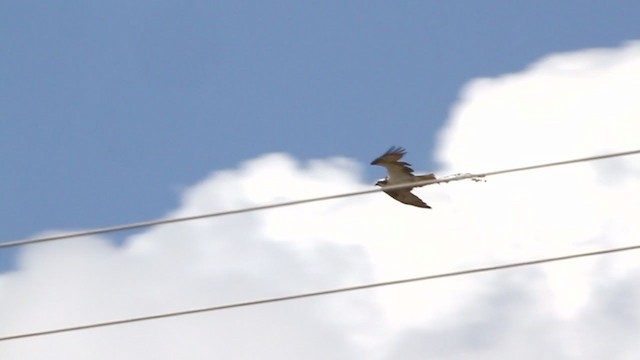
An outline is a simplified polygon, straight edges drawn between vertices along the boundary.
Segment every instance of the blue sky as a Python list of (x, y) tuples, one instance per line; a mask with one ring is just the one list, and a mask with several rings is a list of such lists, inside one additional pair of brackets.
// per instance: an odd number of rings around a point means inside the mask
[[(640, 29), (637, 2), (544, 1), (532, 2), (222, 1), (141, 2), (125, 1), (44, 3), (23, 1), (0, 2), (0, 216), (0, 242), (35, 236), (43, 232), (77, 230), (159, 218), (198, 214), (371, 188), (384, 171), (368, 163), (391, 145), (405, 146), (416, 171), (435, 171), (437, 176), (498, 169), (637, 149), (640, 126)], [(0, 337), (22, 333), (461, 270), (636, 244), (640, 230), (640, 164), (638, 156), (627, 157), (490, 177), (487, 182), (459, 182), (414, 190), (434, 209), (417, 209), (377, 194), (143, 229), (136, 232), (84, 237), (0, 250)], [(53, 359), (178, 358), (279, 359), (316, 357), (326, 359), (498, 359), (639, 359), (636, 335), (640, 330), (640, 252), (631, 252), (268, 305), (13, 341), (0, 345), (0, 359), (40, 359), (44, 349)]]
[[(640, 7), (635, 1), (446, 2), (428, 1), (386, 2), (212, 1), (149, 2), (141, 1), (68, 1), (62, 2), (5, 1), (0, 4), (0, 78), (0, 160), (2, 164), (0, 241), (17, 240), (50, 229), (80, 229), (157, 218), (176, 206), (180, 190), (217, 169), (229, 168), (265, 152), (286, 152), (301, 160), (342, 155), (366, 163), (392, 144), (408, 147), (413, 164), (420, 169), (434, 168), (433, 159), (415, 155), (431, 152), (438, 130), (458, 96), (461, 86), (471, 78), (497, 75), (518, 70), (545, 54), (588, 47), (615, 46), (640, 34), (637, 17)], [(383, 176), (372, 168), (365, 175), (372, 179)], [(0, 260), (7, 265), (9, 252), (3, 250)]]

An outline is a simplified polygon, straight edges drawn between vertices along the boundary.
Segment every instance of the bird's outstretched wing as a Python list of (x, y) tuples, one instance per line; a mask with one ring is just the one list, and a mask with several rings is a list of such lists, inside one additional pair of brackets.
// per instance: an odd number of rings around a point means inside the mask
[(411, 168), (411, 164), (399, 160), (406, 154), (406, 150), (400, 147), (393, 146), (386, 152), (382, 155), (371, 162), (371, 165), (377, 165), (385, 167), (392, 178), (394, 174), (403, 174), (412, 175), (414, 170)]
[(432, 208), (428, 205), (418, 197), (412, 193), (408, 190), (404, 189), (398, 189), (396, 190), (382, 190), (386, 193), (398, 201), (407, 204), (412, 205), (423, 208), (427, 208), (431, 209)]

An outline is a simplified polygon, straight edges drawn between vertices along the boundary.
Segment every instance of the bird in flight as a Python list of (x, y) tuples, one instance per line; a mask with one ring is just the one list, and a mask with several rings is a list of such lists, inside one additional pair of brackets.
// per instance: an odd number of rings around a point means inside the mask
[(409, 163), (401, 161), (402, 157), (406, 154), (406, 150), (400, 147), (393, 146), (385, 153), (371, 162), (371, 165), (377, 165), (385, 167), (388, 173), (385, 178), (377, 181), (375, 185), (383, 188), (383, 191), (398, 201), (407, 204), (423, 208), (432, 208), (410, 191), (416, 186), (399, 189), (389, 190), (384, 190), (384, 186), (389, 186), (436, 179), (435, 175), (431, 173), (417, 176), (413, 174), (414, 171)]

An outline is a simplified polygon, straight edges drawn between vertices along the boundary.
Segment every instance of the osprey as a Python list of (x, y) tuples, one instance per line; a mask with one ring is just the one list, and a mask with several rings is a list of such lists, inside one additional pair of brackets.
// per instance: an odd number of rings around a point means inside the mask
[[(381, 156), (372, 161), (370, 165), (377, 165), (385, 167), (389, 174), (383, 179), (377, 181), (375, 185), (384, 188), (386, 186), (403, 184), (428, 180), (435, 180), (436, 178), (432, 173), (418, 176), (414, 175), (410, 164), (399, 160), (406, 154), (406, 150), (400, 147), (393, 146)], [(403, 203), (423, 208), (432, 208), (410, 191), (416, 186), (392, 190), (382, 190), (395, 199)]]

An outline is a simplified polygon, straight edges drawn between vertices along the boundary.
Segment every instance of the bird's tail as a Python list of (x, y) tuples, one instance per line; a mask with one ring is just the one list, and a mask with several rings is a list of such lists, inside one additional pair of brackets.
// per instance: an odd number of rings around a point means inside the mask
[[(434, 174), (432, 173), (430, 173), (428, 174), (416, 176), (414, 177), (414, 181), (417, 182), (431, 180), (436, 180), (436, 178)], [(420, 186), (424, 186), (427, 184), (422, 184), (424, 185), (418, 185)]]

